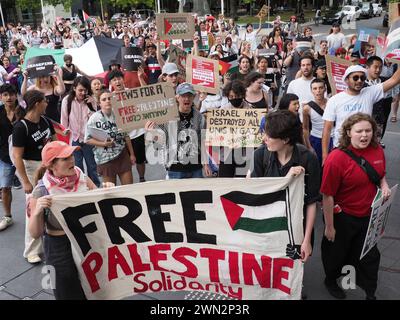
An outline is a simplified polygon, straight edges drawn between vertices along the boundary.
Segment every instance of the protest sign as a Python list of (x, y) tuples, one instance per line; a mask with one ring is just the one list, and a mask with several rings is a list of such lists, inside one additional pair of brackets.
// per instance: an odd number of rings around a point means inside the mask
[(186, 77), (186, 66), (187, 52), (179, 47), (172, 44), (170, 44), (168, 51), (168, 62), (175, 63), (183, 79), (187, 78)]
[(135, 129), (143, 128), (148, 121), (153, 121), (157, 124), (162, 124), (178, 118), (178, 108), (176, 104), (175, 92), (173, 87), (165, 83), (161, 83), (153, 85), (130, 89), (123, 91), (113, 93), (111, 102), (115, 116), (118, 129), (124, 132), (129, 132)]
[(231, 148), (252, 147), (257, 147), (261, 145), (262, 141), (262, 136), (259, 130), (261, 121), (267, 110), (257, 109), (209, 109), (207, 112), (207, 121), (206, 140), (205, 142), (207, 146), (219, 146)]
[(366, 28), (362, 28), (359, 32), (357, 40), (354, 47), (353, 52), (359, 52), (361, 58), (367, 58), (371, 53), (371, 48), (375, 48), (377, 44), (377, 39), (379, 35), (379, 30), (375, 29)]
[(143, 61), (143, 51), (141, 48), (135, 47), (122, 47), (121, 50), (121, 62), (122, 68), (126, 70), (127, 71), (138, 71), (138, 67), (142, 65)]
[(300, 259), (299, 251), (303, 238), (304, 174), (297, 177), (242, 179), (217, 178), (211, 183), (205, 179), (190, 179), (157, 181), (78, 193), (70, 193), (53, 196), (51, 209), (71, 242), (73, 256), (85, 294), (88, 299), (118, 299), (141, 293), (153, 293), (163, 291), (206, 291), (237, 299), (300, 299), (303, 273), (303, 264)]
[(186, 80), (193, 85), (196, 90), (213, 94), (217, 94), (219, 90), (219, 65), (218, 61), (214, 60), (191, 55), (188, 55), (186, 62)]
[(263, 5), (263, 7), (262, 7), (257, 15), (257, 17), (261, 19), (265, 18), (268, 14), (269, 8), (267, 5)]
[(268, 49), (258, 49), (258, 56), (264, 56), (268, 58), (268, 57), (272, 57), (276, 55), (277, 54), (277, 50), (274, 48), (270, 48)]
[(194, 16), (190, 13), (164, 13), (160, 14), (156, 14), (156, 21), (157, 31), (158, 35), (161, 40), (182, 39), (192, 39), (195, 33), (195, 29)]
[(325, 56), (327, 67), (327, 73), (329, 81), (331, 85), (332, 95), (334, 95), (343, 91), (347, 89), (347, 85), (342, 79), (346, 69), (351, 66), (351, 62), (347, 60), (335, 57), (328, 55)]
[(32, 57), (27, 61), (26, 68), (28, 75), (29, 78), (35, 78), (47, 76), (54, 73), (55, 60), (53, 56), (49, 55), (44, 55), (42, 56), (38, 56)]
[(391, 188), (391, 195), (387, 201), (383, 202), (383, 198), (381, 193), (377, 198), (372, 205), (371, 215), (369, 223), (368, 229), (361, 254), (360, 260), (373, 248), (382, 237), (384, 233), (392, 203), (395, 197), (398, 185)]

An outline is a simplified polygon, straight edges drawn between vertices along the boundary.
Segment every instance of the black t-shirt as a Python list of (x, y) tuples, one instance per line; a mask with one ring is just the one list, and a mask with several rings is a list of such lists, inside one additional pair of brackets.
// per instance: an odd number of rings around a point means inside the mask
[[(11, 160), (9, 156), (9, 148), (8, 139), (11, 134), (12, 134), (13, 130), (13, 125), (10, 121), (7, 116), (7, 113), (4, 105), (3, 105), (1, 106), (0, 107), (0, 160), (7, 163), (12, 164)], [(15, 115), (13, 120), (14, 122), (15, 120)]]
[(147, 74), (148, 76), (148, 84), (154, 84), (158, 83), (158, 79), (162, 72), (158, 61), (156, 57), (150, 56), (146, 59), (145, 63), (148, 67), (148, 69), (149, 69)]
[(30, 160), (41, 161), (41, 152), (44, 146), (47, 142), (51, 141), (52, 137), (55, 133), (53, 126), (50, 120), (46, 120), (42, 115), (38, 124), (30, 121), (26, 119), (19, 121), (14, 125), (13, 131), (12, 142), (14, 147), (23, 147), (24, 149), (23, 159)]

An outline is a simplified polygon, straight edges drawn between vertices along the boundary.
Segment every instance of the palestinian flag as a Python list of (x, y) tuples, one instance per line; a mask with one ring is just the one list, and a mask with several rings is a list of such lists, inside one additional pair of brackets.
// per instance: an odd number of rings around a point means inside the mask
[(223, 58), (222, 57), (219, 61), (219, 71), (221, 75), (223, 75), (227, 73), (231, 74), (239, 71), (239, 66), (237, 58), (238, 58), (237, 55), (234, 55)]
[(83, 9), (82, 12), (83, 18), (85, 22), (90, 19), (90, 17)]
[(288, 226), (286, 190), (281, 190), (276, 192), (264, 194), (254, 194), (238, 191), (234, 191), (221, 196), (221, 202), (228, 221), (233, 231), (234, 230), (242, 230), (254, 233), (268, 233), (280, 231), (288, 231)]
[[(26, 69), (26, 65), (29, 59), (33, 57), (51, 55), (54, 59), (57, 65), (61, 67), (64, 63), (64, 62), (63, 58), (65, 53), (66, 53), (64, 49), (45, 49), (39, 48), (31, 47), (27, 49), (24, 59), (23, 69), (24, 71)], [(74, 61), (75, 62), (78, 60)]]
[(45, 118), (51, 121), (56, 134), (57, 139), (58, 141), (62, 141), (70, 145), (72, 144), (72, 133), (59, 123), (49, 118)]
[(111, 60), (116, 60), (121, 63), (120, 49), (124, 42), (120, 39), (113, 39), (99, 36), (95, 36), (88, 41), (81, 47), (72, 49), (66, 49), (64, 53), (69, 54), (73, 57), (73, 63), (77, 65), (82, 71), (91, 76), (97, 75), (109, 70), (109, 65)]

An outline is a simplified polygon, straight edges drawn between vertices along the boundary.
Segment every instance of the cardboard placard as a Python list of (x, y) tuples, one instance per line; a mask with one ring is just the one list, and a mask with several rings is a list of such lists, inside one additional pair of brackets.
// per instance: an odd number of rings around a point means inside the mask
[(122, 47), (121, 50), (121, 67), (127, 71), (138, 71), (138, 67), (142, 65), (144, 59), (143, 56), (143, 51), (141, 48), (135, 47)]
[(277, 54), (277, 50), (274, 48), (270, 48), (268, 49), (259, 49), (258, 52), (258, 56), (271, 57), (275, 56)]
[(218, 61), (214, 60), (191, 55), (188, 55), (186, 62), (186, 80), (194, 86), (195, 90), (208, 93), (217, 94), (219, 90), (219, 65)]
[(208, 109), (207, 115), (206, 146), (219, 146), (231, 148), (252, 147), (257, 147), (261, 145), (262, 141), (262, 136), (260, 132), (260, 124), (263, 117), (266, 113), (266, 110), (260, 109), (236, 109)]
[(180, 73), (185, 80), (186, 77), (186, 66), (187, 52), (179, 47), (172, 44), (170, 44), (168, 51), (168, 62), (170, 62), (175, 63)]
[(347, 88), (347, 85), (342, 79), (346, 69), (352, 65), (350, 61), (328, 55), (326, 55), (327, 73), (329, 81), (331, 85), (332, 91), (332, 96), (343, 91)]
[(178, 119), (178, 108), (176, 104), (175, 91), (171, 85), (163, 83), (131, 89), (118, 92), (114, 92), (111, 100), (113, 109), (115, 116), (118, 129), (124, 132), (129, 132), (135, 129), (143, 128), (148, 121), (153, 121), (157, 124), (162, 124), (172, 120)]
[(36, 78), (41, 77), (48, 76), (54, 73), (55, 60), (53, 56), (49, 55), (44, 55), (42, 56), (37, 56), (33, 57), (28, 60), (26, 65), (26, 69), (28, 72), (28, 78)]
[(269, 8), (267, 5), (263, 5), (263, 7), (262, 7), (257, 15), (257, 17), (261, 18), (261, 19), (265, 18), (268, 14)]
[(192, 39), (195, 33), (195, 25), (194, 16), (190, 13), (163, 13), (161, 14), (156, 14), (156, 23), (158, 35), (161, 40), (182, 39)]
[(380, 190), (379, 189), (380, 194), (376, 198), (373, 203), (371, 213), (368, 229), (361, 254), (360, 260), (377, 244), (379, 240), (383, 237), (387, 223), (392, 203), (395, 198), (396, 192), (399, 185), (395, 185), (395, 186), (391, 188), (391, 195), (387, 201), (383, 202), (383, 198)]

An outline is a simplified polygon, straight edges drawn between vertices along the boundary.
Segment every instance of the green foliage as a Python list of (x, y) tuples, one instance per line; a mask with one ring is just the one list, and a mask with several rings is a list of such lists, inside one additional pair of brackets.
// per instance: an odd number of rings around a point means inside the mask
[(109, 0), (110, 5), (125, 8), (134, 8), (141, 4), (143, 4), (147, 6), (148, 7), (153, 8), (155, 3), (154, 0)]
[[(19, 7), (22, 9), (36, 8), (40, 8), (41, 6), (41, 2), (37, 0), (16, 0), (15, 2), (17, 7)], [(73, 0), (43, 0), (43, 4), (46, 5), (50, 5), (55, 6), (59, 4), (63, 5), (65, 9), (69, 9), (71, 7), (72, 1)]]

